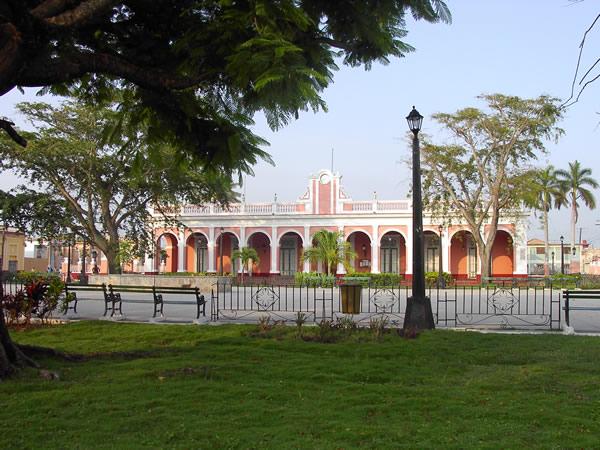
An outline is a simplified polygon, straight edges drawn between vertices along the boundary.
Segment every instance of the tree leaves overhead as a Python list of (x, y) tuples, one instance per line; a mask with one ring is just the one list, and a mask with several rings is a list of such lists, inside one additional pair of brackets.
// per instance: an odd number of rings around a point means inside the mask
[[(114, 99), (115, 92), (122, 94), (117, 111), (130, 117), (131, 123), (144, 123), (150, 141), (168, 143), (177, 150), (228, 173), (234, 168), (248, 171), (257, 159), (269, 157), (259, 147), (265, 143), (247, 131), (254, 113), (263, 110), (271, 127), (277, 128), (296, 118), (301, 111), (327, 109), (320, 93), (332, 82), (338, 55), (344, 64), (369, 68), (373, 62), (387, 63), (390, 57), (401, 57), (414, 49), (405, 42), (407, 13), (420, 20), (450, 22), (450, 13), (442, 0), (254, 0), (179, 0), (175, 2), (166, 0), (27, 0), (2, 2), (0, 14), (0, 96), (17, 86), (41, 87), (43, 91), (63, 95), (77, 95), (100, 104)], [(1, 122), (1, 128), (11, 131), (10, 122)], [(243, 163), (237, 166), (230, 158), (237, 158)]]

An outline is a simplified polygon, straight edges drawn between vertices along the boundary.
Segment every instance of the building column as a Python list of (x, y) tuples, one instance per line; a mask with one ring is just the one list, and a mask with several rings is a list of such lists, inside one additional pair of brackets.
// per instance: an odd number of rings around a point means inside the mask
[(144, 259), (144, 272), (153, 272), (155, 271), (154, 266), (154, 258), (155, 256), (148, 253), (146, 253)]
[(449, 230), (447, 227), (442, 231), (441, 242), (441, 246), (440, 250), (442, 253), (442, 271), (450, 274), (450, 260), (449, 262), (450, 256), (450, 242), (448, 234), (449, 234)]
[(371, 273), (376, 273), (376, 274), (380, 273), (379, 253), (380, 253), (379, 237), (378, 226), (374, 225), (372, 228), (371, 254)]
[(179, 231), (178, 240), (178, 254), (177, 271), (180, 272), (184, 272), (185, 270), (184, 265), (185, 247), (186, 249), (185, 236), (184, 231)]
[[(344, 266), (342, 262), (339, 262), (337, 266), (336, 273), (340, 275), (345, 275), (346, 273), (346, 271)], [(340, 239), (344, 240), (343, 230), (344, 232), (343, 226), (339, 226), (341, 227), (338, 227), (338, 231), (341, 232), (341, 236)]]
[(412, 231), (412, 226), (411, 229), (407, 234), (405, 242), (405, 254), (404, 256), (406, 264), (406, 269), (405, 274), (412, 276), (413, 272), (412, 261), (413, 236)]
[[(310, 236), (310, 229), (308, 226), (304, 226), (304, 235), (302, 240), (303, 246), (303, 252), (304, 252), (311, 247)], [(305, 273), (309, 273), (310, 271), (310, 261), (308, 260), (303, 260), (303, 272)]]
[(215, 227), (209, 227), (209, 233), (207, 245), (209, 265), (208, 263), (208, 273), (216, 273), (215, 264)]
[(279, 268), (277, 265), (279, 249), (279, 244), (277, 236), (277, 227), (273, 226), (271, 232), (271, 261), (270, 274), (279, 274), (280, 272)]
[[(240, 227), (240, 239), (239, 246), (240, 252), (243, 247), (247, 247), (246, 236), (245, 227), (241, 226)], [(240, 274), (244, 271), (243, 266), (241, 262), (241, 259), (238, 259), (238, 273)]]
[[(517, 223), (513, 238), (513, 274), (527, 275), (527, 239), (526, 228), (523, 224)], [(560, 249), (557, 253), (559, 254), (559, 265), (560, 263)], [(551, 265), (551, 259), (549, 256), (548, 260)]]

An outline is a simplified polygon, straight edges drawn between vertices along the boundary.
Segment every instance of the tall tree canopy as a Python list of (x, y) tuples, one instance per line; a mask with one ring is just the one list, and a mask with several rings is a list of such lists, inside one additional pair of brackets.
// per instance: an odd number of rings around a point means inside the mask
[(544, 257), (544, 276), (550, 275), (549, 264), (549, 211), (554, 207), (559, 208), (564, 202), (565, 198), (553, 166), (549, 166), (543, 169), (539, 169), (532, 178), (525, 193), (525, 204), (533, 209), (542, 213), (542, 224), (544, 232), (544, 242), (545, 246)]
[[(53, 93), (86, 95), (101, 103), (115, 88), (125, 92), (119, 109), (132, 117), (132, 122), (145, 121), (153, 131), (148, 138), (178, 143), (177, 147), (204, 160), (224, 164), (234, 158), (243, 161), (259, 151), (255, 143), (248, 139), (246, 128), (254, 112), (262, 109), (273, 127), (285, 124), (302, 110), (326, 108), (319, 94), (331, 82), (338, 55), (345, 65), (369, 67), (374, 61), (386, 63), (389, 57), (401, 57), (414, 49), (402, 40), (406, 35), (406, 15), (432, 22), (450, 22), (450, 14), (443, 0), (330, 1), (326, 0), (248, 0), (244, 1), (212, 0), (5, 0), (0, 3), (0, 96), (16, 87), (42, 87)], [(18, 141), (24, 144), (6, 119), (0, 125)]]
[(452, 143), (443, 145), (425, 144), (423, 150), (423, 201), (435, 214), (447, 219), (457, 213), (466, 221), (477, 245), (483, 276), (490, 276), (491, 252), (501, 214), (510, 214), (519, 207), (524, 198), (524, 190), (534, 177), (531, 165), (540, 153), (545, 151), (544, 139), (558, 139), (563, 131), (556, 125), (562, 113), (557, 100), (544, 96), (534, 99), (526, 99), (498, 94), (480, 96), (487, 104), (488, 111), (468, 107), (453, 113), (438, 113), (433, 116), (451, 135)]
[(115, 110), (72, 101), (56, 107), (41, 103), (22, 103), (17, 107), (37, 128), (36, 133), (29, 133), (30, 145), (22, 147), (7, 139), (0, 139), (0, 169), (11, 169), (50, 197), (62, 210), (69, 221), (70, 231), (92, 243), (106, 255), (111, 273), (119, 272), (118, 252), (120, 239), (124, 236), (141, 247), (148, 239), (149, 206), (160, 209), (161, 205), (175, 205), (181, 201), (199, 204), (207, 202), (227, 203), (233, 196), (229, 177), (205, 170), (204, 166), (174, 151), (173, 146), (148, 146), (143, 138), (143, 129), (131, 134), (123, 133), (127, 126), (114, 129)]
[(575, 249), (576, 239), (576, 226), (579, 216), (579, 208), (583, 205), (591, 209), (595, 209), (596, 203), (594, 195), (591, 189), (597, 189), (599, 185), (597, 181), (592, 177), (592, 169), (582, 167), (580, 161), (570, 162), (568, 170), (560, 169), (555, 172), (563, 198), (560, 206), (571, 206), (571, 246)]

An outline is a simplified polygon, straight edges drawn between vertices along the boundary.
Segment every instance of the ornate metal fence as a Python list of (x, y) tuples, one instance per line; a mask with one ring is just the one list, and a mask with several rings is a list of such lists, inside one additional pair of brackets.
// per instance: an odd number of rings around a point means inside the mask
[[(440, 327), (467, 327), (531, 329), (560, 329), (561, 291), (540, 285), (531, 287), (523, 286), (464, 286), (445, 289), (429, 289), (427, 293), (431, 301), (436, 323)], [(260, 316), (270, 316), (273, 320), (294, 321), (298, 313), (303, 313), (307, 319), (316, 322), (324, 319), (335, 320), (345, 315), (339, 286), (326, 287), (286, 286), (271, 285), (233, 286), (216, 284), (212, 290), (211, 320), (257, 321)], [(409, 286), (365, 286), (362, 290), (360, 300), (360, 312), (352, 317), (359, 323), (367, 323), (373, 318), (385, 316), (392, 326), (402, 326), (407, 299), (412, 294)]]

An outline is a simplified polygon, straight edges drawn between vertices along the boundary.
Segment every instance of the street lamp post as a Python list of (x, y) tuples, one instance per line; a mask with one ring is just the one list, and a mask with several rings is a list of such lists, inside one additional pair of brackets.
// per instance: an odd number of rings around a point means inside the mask
[(80, 277), (80, 283), (83, 284), (87, 284), (86, 265), (86, 241), (84, 237), (83, 241), (82, 262), (81, 272)]
[(555, 253), (553, 250), (551, 253), (552, 261), (551, 272), (552, 276), (555, 272)]
[(561, 256), (561, 274), (565, 275), (564, 274), (564, 237), (562, 236), (560, 236), (560, 240)]
[(412, 296), (407, 299), (407, 303), (403, 328), (430, 329), (435, 329), (430, 300), (425, 294), (424, 255), (424, 250), (421, 185), (420, 152), (418, 134), (421, 128), (423, 118), (414, 107), (406, 118), (410, 130), (413, 134), (412, 147), (412, 170), (413, 180), (412, 184), (413, 204), (413, 265), (412, 288)]
[(71, 258), (72, 244), (72, 240), (73, 239), (69, 238), (68, 250), (67, 267), (67, 271), (66, 282), (69, 283), (72, 281), (71, 278)]
[(439, 234), (439, 261), (438, 266), (439, 264), (438, 286), (439, 289), (444, 289), (445, 287), (445, 279), (443, 274), (442, 263), (443, 265), (442, 244), (442, 240), (443, 226), (439, 224), (438, 228)]
[(223, 276), (223, 239), (224, 227), (221, 227), (220, 230), (219, 244), (220, 260), (220, 276)]

